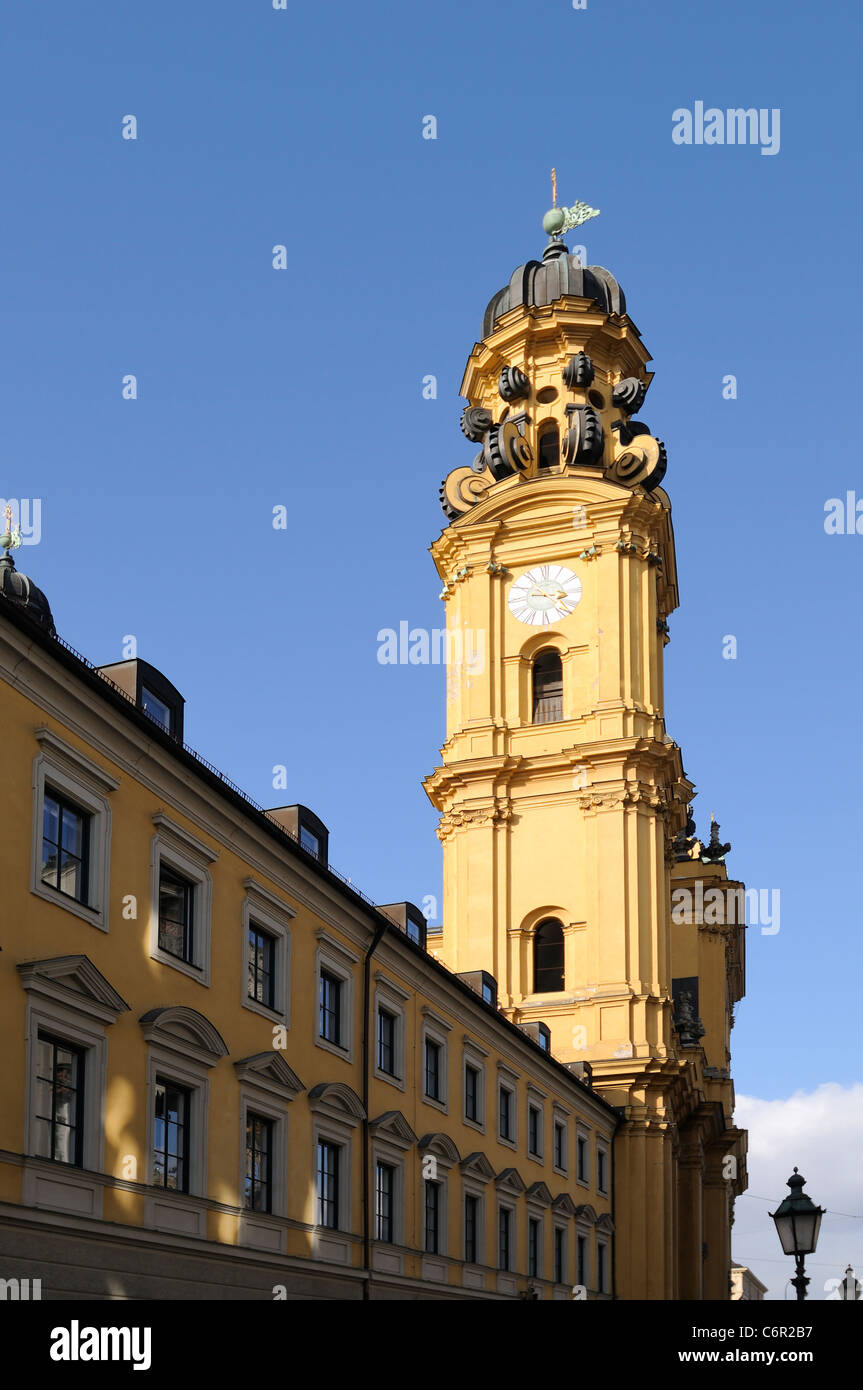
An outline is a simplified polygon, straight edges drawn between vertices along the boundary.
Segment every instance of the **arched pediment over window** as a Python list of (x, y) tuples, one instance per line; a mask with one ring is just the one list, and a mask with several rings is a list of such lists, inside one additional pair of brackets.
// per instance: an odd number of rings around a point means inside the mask
[(342, 1120), (346, 1119), (354, 1123), (365, 1118), (366, 1113), (361, 1100), (351, 1087), (344, 1083), (334, 1082), (330, 1083), (319, 1083), (308, 1092), (309, 1107), (314, 1111), (321, 1111)]
[(142, 1015), (139, 1021), (147, 1043), (154, 1043), (183, 1057), (190, 1056), (207, 1066), (212, 1066), (222, 1057), (228, 1054), (228, 1047), (215, 1027), (204, 1015), (189, 1007), (176, 1005), (155, 1008)]
[(418, 1142), (418, 1147), (421, 1153), (430, 1153), (450, 1165), (460, 1162), (459, 1152), (453, 1140), (443, 1132), (434, 1132), (424, 1135)]

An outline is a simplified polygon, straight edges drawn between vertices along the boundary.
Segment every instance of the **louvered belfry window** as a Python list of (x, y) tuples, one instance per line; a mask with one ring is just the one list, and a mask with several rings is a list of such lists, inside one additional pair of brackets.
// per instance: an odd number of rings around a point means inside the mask
[(533, 665), (533, 699), (532, 722), (536, 724), (560, 721), (563, 717), (562, 704), (563, 687), (561, 658), (559, 653), (552, 649), (545, 649), (536, 655)]

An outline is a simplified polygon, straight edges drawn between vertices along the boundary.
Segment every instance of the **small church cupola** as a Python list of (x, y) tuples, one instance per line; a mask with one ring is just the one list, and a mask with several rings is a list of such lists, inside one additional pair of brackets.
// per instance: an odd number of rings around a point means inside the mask
[(4, 514), (5, 526), (0, 536), (0, 548), (4, 552), (0, 558), (0, 593), (43, 627), (54, 637), (56, 630), (48, 599), (29, 577), (16, 569), (11, 551), (21, 546), (22, 541), (19, 526), (12, 527), (12, 508), (7, 504)]

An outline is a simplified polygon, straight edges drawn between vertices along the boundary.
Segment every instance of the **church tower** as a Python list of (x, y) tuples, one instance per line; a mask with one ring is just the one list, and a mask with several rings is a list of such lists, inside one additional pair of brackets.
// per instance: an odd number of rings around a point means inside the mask
[[(448, 657), (446, 741), (425, 789), (439, 813), (444, 857), (444, 911), (439, 956), (455, 972), (489, 971), (497, 980), (499, 1004), (516, 1023), (546, 1023), (554, 1055), (584, 1075), (622, 1117), (615, 1149), (617, 1290), (622, 1298), (728, 1298), (733, 1197), (745, 1187), (745, 1135), (733, 1129), (729, 1045), (733, 1005), (743, 992), (743, 913), (725, 911), (743, 892), (728, 881), (717, 826), (709, 846), (697, 839), (688, 809), (694, 790), (664, 719), (663, 658), (678, 588), (664, 445), (638, 417), (651, 382), (650, 359), (614, 276), (571, 255), (559, 234), (594, 212), (553, 207), (542, 223), (550, 238), (541, 259), (521, 265), (489, 304), (463, 379), (462, 431), (477, 451), (473, 462), (450, 472), (440, 490), (447, 526), (432, 548), (446, 606)], [(707, 922), (706, 891), (716, 891), (723, 906)]]

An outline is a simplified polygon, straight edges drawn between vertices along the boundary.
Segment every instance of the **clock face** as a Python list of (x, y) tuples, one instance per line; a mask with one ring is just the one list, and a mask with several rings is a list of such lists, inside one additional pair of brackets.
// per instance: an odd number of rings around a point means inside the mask
[(534, 568), (515, 580), (511, 586), (508, 600), (510, 611), (517, 620), (529, 625), (549, 625), (571, 614), (582, 597), (582, 585), (580, 579), (570, 570), (560, 565), (550, 564)]

